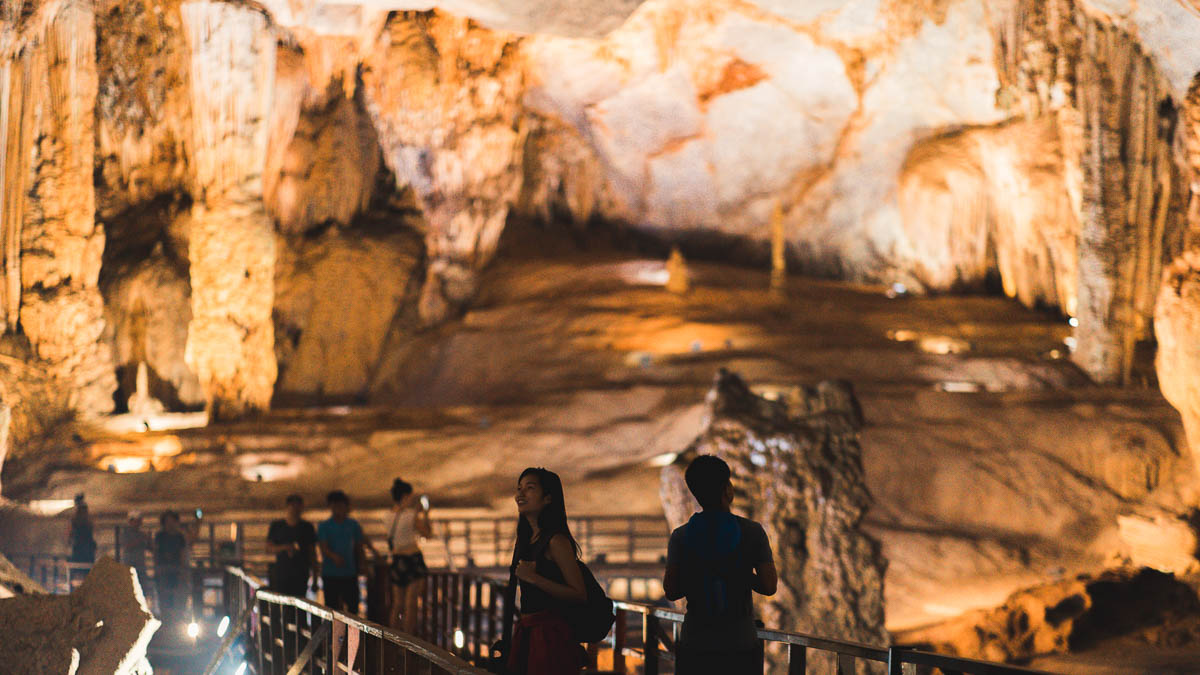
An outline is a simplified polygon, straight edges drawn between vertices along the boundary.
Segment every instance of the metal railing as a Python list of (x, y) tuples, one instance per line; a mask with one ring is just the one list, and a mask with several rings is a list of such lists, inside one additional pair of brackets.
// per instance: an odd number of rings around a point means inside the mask
[[(437, 517), (432, 518), (433, 536), (425, 539), (421, 546), (429, 566), (450, 569), (504, 567), (508, 565), (516, 533), (516, 518)], [(665, 553), (669, 531), (665, 518), (653, 516), (580, 516), (569, 520), (584, 559), (599, 564), (658, 565)], [(211, 566), (238, 564), (248, 571), (263, 574), (274, 557), (266, 552), (266, 536), (272, 517), (227, 519), (217, 516), (186, 524), (192, 531), (190, 557), (194, 564), (206, 563)], [(97, 556), (110, 555), (123, 563), (123, 543), (129, 532), (123, 523), (108, 517), (96, 517), (94, 531), (97, 544)], [(67, 561), (64, 539), (62, 552), (6, 550), (7, 556), (17, 564), (29, 562), (28, 571), (37, 580), (41, 564), (53, 575), (53, 566), (45, 563), (50, 560)], [(355, 514), (367, 537), (382, 551), (386, 546), (387, 510), (370, 510)], [(145, 567), (153, 569), (152, 541), (154, 526), (142, 529), (147, 536)], [(306, 514), (315, 521), (323, 517), (319, 511)]]
[(469, 675), (486, 675), (484, 671), (425, 641), (305, 600), (264, 590), (260, 583), (239, 569), (226, 568), (225, 583), (228, 616), (237, 617), (218, 652), (205, 671), (205, 675), (252, 670), (259, 675), (298, 675), (302, 673), (345, 673), (349, 675), (364, 675), (389, 672)]
[[(833, 664), (815, 672), (835, 672), (839, 675), (853, 675), (864, 670), (859, 665), (874, 663), (877, 671), (885, 668), (890, 675), (910, 675), (936, 668), (946, 675), (1027, 675), (1042, 672), (1021, 667), (943, 655), (897, 646), (883, 647), (798, 633), (759, 628), (761, 672), (765, 672), (768, 658), (790, 675), (798, 675), (819, 664)], [(490, 645), (501, 636), (504, 589), (506, 581), (450, 571), (438, 571), (430, 574), (420, 618), (420, 632), (430, 642), (465, 659), (481, 664), (488, 655)], [(614, 605), (616, 616), (613, 629), (603, 642), (589, 646), (590, 672), (626, 673), (632, 671), (650, 675), (673, 671), (674, 649), (684, 617), (683, 613), (672, 609), (618, 600)]]

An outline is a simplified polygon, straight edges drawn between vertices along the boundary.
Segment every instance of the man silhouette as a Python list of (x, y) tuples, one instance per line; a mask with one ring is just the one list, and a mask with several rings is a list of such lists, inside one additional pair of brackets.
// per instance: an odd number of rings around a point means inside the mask
[(670, 536), (663, 586), (667, 599), (687, 598), (687, 609), (677, 646), (676, 671), (678, 675), (738, 674), (758, 672), (756, 627), (752, 591), (769, 597), (777, 591), (777, 575), (768, 538), (760, 524), (731, 514), (733, 492), (730, 469), (724, 461), (712, 455), (704, 455), (694, 459), (685, 472), (685, 482), (703, 509)]

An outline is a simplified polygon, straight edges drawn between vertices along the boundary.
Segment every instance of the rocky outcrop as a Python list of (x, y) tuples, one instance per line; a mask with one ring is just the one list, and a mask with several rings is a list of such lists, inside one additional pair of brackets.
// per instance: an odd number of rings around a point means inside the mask
[(11, 672), (80, 674), (85, 675), (131, 675), (151, 672), (145, 658), (148, 643), (160, 624), (150, 613), (133, 569), (107, 557), (97, 562), (81, 586), (69, 596), (22, 595), (0, 600), (0, 627), (6, 638), (0, 646), (0, 657)]
[(886, 566), (879, 543), (860, 529), (871, 499), (866, 487), (857, 435), (863, 417), (848, 383), (824, 382), (814, 388), (796, 391), (794, 398), (771, 400), (755, 395), (739, 376), (722, 370), (707, 398), (708, 417), (705, 429), (674, 463), (663, 470), (662, 499), (671, 526), (681, 525), (697, 508), (684, 483), (682, 474), (688, 462), (699, 454), (715, 454), (729, 463), (734, 475), (734, 512), (762, 523), (771, 542), (780, 582), (777, 595), (757, 601), (766, 625), (792, 631), (882, 645), (888, 641), (883, 625), (883, 577)]
[(1003, 605), (995, 609), (972, 612), (942, 624), (897, 634), (897, 643), (921, 646), (944, 654), (1002, 662), (1026, 661), (1035, 656), (1085, 649), (1106, 638), (1131, 634), (1175, 622), (1184, 617), (1193, 617), (1200, 606), (1195, 591), (1171, 575), (1147, 569), (1125, 568), (1044, 585), (1014, 593)]

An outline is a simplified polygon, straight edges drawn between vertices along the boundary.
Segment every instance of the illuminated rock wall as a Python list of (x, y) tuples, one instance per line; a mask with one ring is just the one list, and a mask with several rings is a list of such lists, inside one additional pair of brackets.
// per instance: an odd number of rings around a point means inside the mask
[[(7, 332), (29, 342), (6, 351), (71, 391), (68, 409), (92, 413), (110, 408), (115, 370), (132, 368), (132, 303), (116, 277), (157, 251), (186, 277), (190, 316), (158, 314), (150, 333), (175, 336), (189, 322), (185, 362), (177, 348), (150, 369), (192, 400), (196, 384), (222, 415), (265, 408), (277, 389), (274, 329), (278, 250), (330, 226), (349, 232), (375, 201), (408, 194), (420, 210), (425, 264), (397, 272), (422, 276), (414, 310), (426, 325), (451, 317), (471, 300), (511, 213), (576, 224), (614, 223), (679, 244), (691, 258), (701, 253), (765, 261), (772, 211), (780, 208), (791, 269), (846, 279), (903, 283), (919, 291), (977, 287), (992, 279), (1022, 303), (1053, 305), (1079, 318), (1076, 361), (1099, 382), (1128, 382), (1134, 346), (1148, 337), (1163, 266), (1183, 250), (1187, 209), (1198, 219), (1195, 136), (1184, 99), (1200, 65), (1200, 14), (1180, 1), (964, 0), (865, 3), (708, 0), (624, 0), (563, 9), (550, 1), (507, 6), (449, 0), (430, 12), (404, 1), (368, 5), (270, 0), (260, 5), (195, 0), (47, 1), (11, 5), (3, 24), (3, 317)], [(97, 284), (102, 260), (113, 275), (105, 310), (116, 327), (105, 332)], [(387, 307), (409, 280), (398, 276), (379, 288)]]
[(88, 416), (110, 411), (115, 378), (110, 350), (100, 339), (104, 326), (98, 280), (105, 241), (103, 228), (95, 222), (94, 159), (94, 107), (97, 89), (94, 17), (90, 3), (80, 1), (44, 5), (22, 17), (5, 16), (0, 31), (0, 170), (0, 237), (3, 241), (3, 282), (0, 286), (0, 323), (8, 333), (20, 333), (28, 342), (31, 360), (22, 367), (41, 372), (17, 375), (28, 382), (43, 378), (60, 391), (58, 404)]

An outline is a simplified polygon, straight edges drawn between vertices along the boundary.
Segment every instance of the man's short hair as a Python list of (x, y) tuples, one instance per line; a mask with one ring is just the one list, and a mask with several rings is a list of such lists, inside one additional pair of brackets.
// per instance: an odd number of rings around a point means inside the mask
[(349, 505), (349, 499), (346, 493), (341, 490), (334, 490), (327, 494), (327, 504), (332, 505), (336, 503)]
[(731, 480), (731, 472), (727, 463), (715, 455), (701, 455), (693, 460), (685, 471), (685, 481), (689, 489), (703, 509), (721, 508), (725, 490)]
[(180, 520), (180, 515), (175, 511), (169, 509), (161, 513), (160, 518), (160, 523), (164, 528), (167, 522), (167, 521), (173, 519), (177, 521)]
[(286, 505), (290, 505), (294, 504), (303, 505), (303, 498), (298, 494), (291, 494), (286, 497), (285, 502)]

